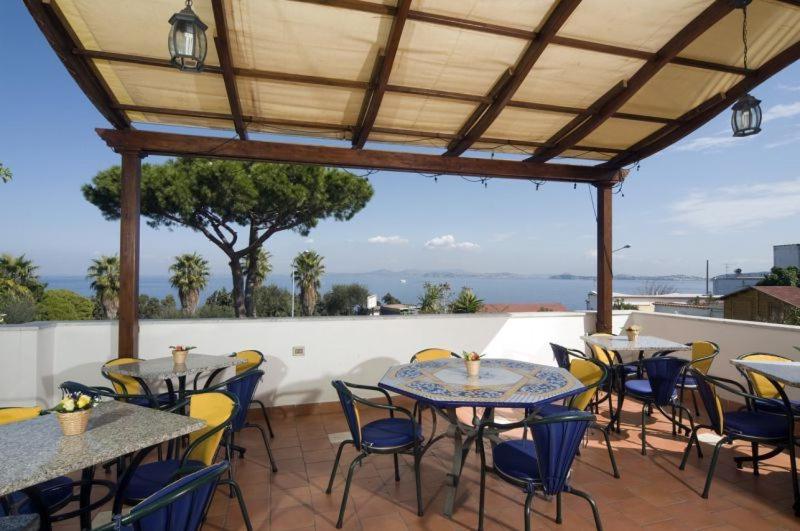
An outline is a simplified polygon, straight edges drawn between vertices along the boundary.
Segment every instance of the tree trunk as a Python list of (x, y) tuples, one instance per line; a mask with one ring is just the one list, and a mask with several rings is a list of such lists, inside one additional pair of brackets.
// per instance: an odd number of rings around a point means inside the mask
[(251, 221), (249, 240), (249, 245), (253, 246), (247, 255), (247, 274), (245, 282), (245, 305), (247, 317), (256, 317), (255, 304), (255, 294), (257, 275), (257, 261), (259, 246), (254, 246), (258, 237), (258, 233)]
[(113, 296), (104, 296), (101, 302), (106, 314), (106, 318), (112, 320), (116, 319), (118, 311), (119, 305), (119, 301), (117, 297)]
[(234, 312), (236, 317), (241, 318), (245, 317), (246, 313), (245, 305), (244, 278), (240, 262), (237, 258), (233, 258), (229, 263), (232, 276), (232, 295)]
[[(185, 304), (184, 308), (185, 312), (189, 315), (195, 315), (198, 307), (200, 294), (198, 290), (194, 289), (188, 291), (185, 295)], [(182, 299), (182, 305), (184, 305), (183, 297)]]
[(302, 298), (303, 314), (307, 316), (313, 315), (315, 311), (317, 300), (317, 292), (315, 286), (308, 286), (302, 290)]

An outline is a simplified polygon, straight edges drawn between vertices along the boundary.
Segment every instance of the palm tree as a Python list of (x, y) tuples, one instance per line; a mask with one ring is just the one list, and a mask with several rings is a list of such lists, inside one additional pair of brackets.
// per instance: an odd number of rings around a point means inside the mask
[(194, 315), (197, 309), (201, 290), (207, 286), (209, 275), (208, 263), (203, 257), (196, 253), (187, 253), (175, 257), (174, 263), (170, 266), (169, 270), (172, 274), (170, 281), (172, 287), (178, 290), (182, 310), (189, 315)]
[(463, 287), (459, 295), (453, 303), (453, 313), (477, 313), (484, 307), (484, 301), (476, 296), (474, 292), (469, 287)]
[(312, 251), (305, 251), (298, 254), (293, 262), (294, 274), (294, 278), (300, 292), (302, 309), (303, 315), (313, 315), (319, 298), (320, 278), (324, 273), (325, 267), (322, 263), (323, 257)]
[(99, 258), (93, 259), (90, 266), (87, 271), (87, 278), (91, 280), (91, 289), (95, 292), (95, 296), (102, 306), (104, 317), (107, 319), (116, 319), (119, 306), (120, 276), (120, 264), (118, 255), (108, 256), (103, 255)]
[[(258, 248), (256, 257), (255, 278), (254, 276), (256, 286), (261, 286), (268, 275), (268, 274), (272, 272), (272, 266), (270, 262), (272, 254), (262, 248)], [(245, 275), (248, 275), (248, 265), (243, 258), (242, 268)]]
[(36, 298), (40, 298), (46, 286), (40, 280), (37, 273), (38, 267), (30, 260), (26, 258), (24, 254), (19, 256), (15, 256), (5, 253), (0, 256), (0, 279), (4, 279), (12, 282), (26, 289)]

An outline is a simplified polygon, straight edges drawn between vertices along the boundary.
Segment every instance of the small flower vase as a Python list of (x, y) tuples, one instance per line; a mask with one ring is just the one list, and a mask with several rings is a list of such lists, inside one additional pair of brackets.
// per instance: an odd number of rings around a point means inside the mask
[(57, 418), (62, 430), (64, 436), (71, 436), (83, 434), (87, 428), (92, 409), (89, 409), (66, 413), (56, 413)]
[(480, 364), (480, 360), (465, 360), (466, 368), (468, 377), (475, 378), (479, 376)]
[(185, 365), (186, 360), (189, 352), (188, 350), (172, 350), (173, 361), (175, 365)]
[(634, 342), (638, 339), (639, 335), (639, 330), (627, 330), (626, 333), (627, 337), (630, 342)]

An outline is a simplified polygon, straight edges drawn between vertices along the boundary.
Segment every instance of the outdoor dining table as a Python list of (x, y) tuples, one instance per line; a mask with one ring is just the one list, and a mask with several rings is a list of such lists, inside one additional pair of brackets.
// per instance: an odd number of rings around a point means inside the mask
[(612, 360), (618, 356), (618, 361), (612, 368), (617, 386), (617, 406), (615, 410), (610, 412), (611, 419), (608, 429), (614, 429), (615, 424), (617, 433), (621, 431), (620, 425), (621, 411), (625, 396), (624, 377), (624, 365), (642, 360), (646, 355), (664, 351), (674, 352), (691, 351), (691, 346), (655, 336), (640, 335), (634, 340), (629, 340), (626, 335), (613, 336), (593, 335), (585, 335), (580, 338), (587, 344), (599, 346), (605, 350), (618, 355), (612, 356)]
[[(448, 478), (444, 515), (452, 516), (457, 489), (465, 461), (471, 446), (477, 436), (479, 418), (474, 414), (471, 425), (460, 421), (455, 410), (460, 407), (485, 408), (482, 419), (489, 420), (493, 417), (494, 408), (510, 408), (529, 409), (539, 404), (551, 402), (577, 394), (585, 390), (585, 386), (568, 371), (560, 368), (506, 359), (482, 359), (479, 377), (468, 377), (464, 361), (452, 358), (392, 366), (380, 380), (379, 387), (414, 399), (421, 404), (429, 407), (449, 422), (447, 433), (438, 437), (433, 433), (425, 446), (424, 451), (443, 436), (452, 437), (454, 444), (453, 460)], [(493, 443), (500, 440), (495, 433), (487, 433)]]
[(211, 378), (226, 368), (245, 363), (244, 359), (236, 357), (190, 353), (183, 364), (175, 364), (172, 357), (167, 357), (151, 359), (143, 359), (135, 363), (122, 364), (104, 367), (103, 370), (131, 377), (137, 380), (146, 394), (153, 395), (146, 381), (162, 380), (166, 382), (169, 394), (172, 398), (174, 394), (173, 378), (177, 380), (178, 384), (177, 401), (182, 401), (186, 394), (186, 380), (188, 376), (196, 376), (208, 372)]
[[(82, 435), (64, 436), (54, 413), (28, 420), (0, 426), (0, 497), (22, 490), (33, 502), (39, 511), (41, 529), (50, 530), (50, 524), (36, 487), (43, 482), (81, 470), (80, 508), (89, 508), (95, 466), (151, 446), (191, 433), (205, 426), (205, 421), (184, 416), (116, 401), (99, 403), (92, 412), (87, 431)], [(80, 516), (80, 529), (90, 529), (92, 516), (87, 509)]]
[[(800, 389), (800, 362), (794, 361), (757, 361), (732, 359), (730, 361), (733, 365), (746, 371), (761, 375), (769, 380), (779, 391), (781, 397), (791, 416), (795, 414), (790, 401), (780, 384)], [(792, 478), (794, 499), (793, 508), (796, 516), (800, 516), (800, 487), (797, 476)], [(790, 445), (794, 447), (796, 443), (794, 430), (789, 430)]]

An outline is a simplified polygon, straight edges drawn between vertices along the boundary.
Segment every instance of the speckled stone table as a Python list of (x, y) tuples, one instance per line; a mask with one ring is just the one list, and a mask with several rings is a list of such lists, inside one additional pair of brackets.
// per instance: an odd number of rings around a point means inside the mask
[(40, 529), (38, 515), (34, 514), (28, 515), (17, 515), (0, 517), (0, 531), (36, 531)]
[(611, 419), (609, 423), (609, 429), (616, 429), (617, 434), (621, 431), (619, 411), (622, 411), (625, 395), (625, 387), (624, 382), (626, 374), (622, 365), (643, 359), (645, 355), (663, 351), (668, 351), (680, 354), (691, 350), (691, 346), (655, 336), (640, 335), (635, 341), (629, 340), (626, 335), (614, 336), (597, 336), (587, 335), (580, 338), (589, 345), (596, 345), (608, 351), (615, 353), (618, 363), (612, 367), (612, 377), (617, 390), (617, 405), (616, 410), (610, 412)]
[[(414, 399), (430, 407), (449, 422), (447, 434), (454, 442), (453, 462), (448, 479), (444, 510), (445, 515), (452, 516), (457, 489), (464, 463), (472, 443), (477, 435), (475, 418), (471, 426), (459, 420), (456, 411), (458, 407), (484, 407), (484, 418), (491, 418), (494, 408), (530, 408), (538, 404), (547, 403), (577, 394), (585, 390), (584, 385), (568, 371), (561, 368), (505, 359), (482, 359), (479, 377), (468, 377), (464, 360), (452, 358), (392, 366), (380, 380), (379, 387)], [(437, 438), (425, 444), (430, 446)]]
[(173, 394), (172, 379), (178, 379), (178, 400), (182, 400), (185, 396), (186, 378), (208, 372), (212, 377), (226, 368), (245, 363), (245, 359), (227, 356), (198, 354), (190, 352), (184, 364), (175, 364), (172, 357), (167, 357), (151, 359), (143, 359), (135, 363), (131, 363), (106, 367), (102, 370), (135, 378), (142, 386), (146, 393), (151, 394), (147, 381), (160, 380), (167, 382), (171, 397)]
[[(94, 466), (153, 445), (168, 441), (202, 428), (206, 423), (202, 420), (125, 403), (112, 401), (99, 404), (93, 412), (86, 433), (76, 436), (63, 436), (56, 415), (45, 415), (29, 420), (0, 426), (0, 496), (21, 490), (29, 489), (45, 481), (81, 470), (93, 470)], [(81, 497), (88, 505), (90, 487), (81, 489)]]

